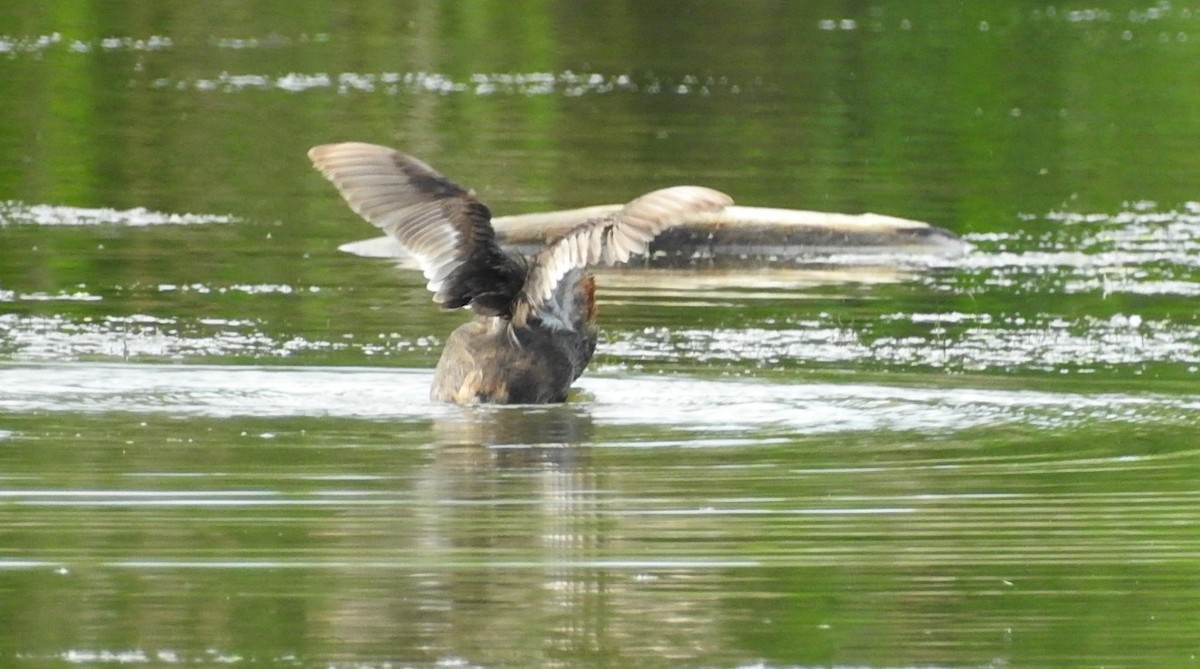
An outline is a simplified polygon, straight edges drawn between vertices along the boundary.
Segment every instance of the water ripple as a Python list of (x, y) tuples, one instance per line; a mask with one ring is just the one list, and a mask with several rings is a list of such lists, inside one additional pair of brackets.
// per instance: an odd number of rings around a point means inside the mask
[[(653, 425), (679, 431), (686, 444), (689, 432), (702, 432), (708, 437), (747, 430), (816, 433), (871, 430), (953, 431), (1014, 422), (1060, 428), (1092, 422), (1132, 423), (1168, 419), (1195, 423), (1200, 400), (1166, 395), (1101, 393), (1095, 395), (960, 387), (915, 387), (857, 383), (768, 383), (738, 379), (707, 380), (683, 376), (608, 376), (601, 372), (581, 379), (579, 409), (598, 421), (614, 425)], [(430, 371), (365, 368), (289, 368), (92, 364), (0, 365), (0, 410), (23, 413), (69, 412), (92, 413), (115, 411), (222, 417), (326, 416), (375, 419), (448, 417), (463, 411), (426, 400)]]

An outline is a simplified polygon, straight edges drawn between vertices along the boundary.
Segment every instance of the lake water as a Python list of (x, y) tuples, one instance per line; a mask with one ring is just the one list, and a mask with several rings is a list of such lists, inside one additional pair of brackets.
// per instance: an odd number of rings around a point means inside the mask
[[(0, 16), (0, 666), (187, 665), (377, 667), (1196, 667), (1200, 644), (1200, 200), (1200, 4), (840, 3), (363, 2), (345, 6), (304, 0), (284, 3), (6, 3)], [(961, 259), (832, 257), (790, 268), (599, 273), (601, 340), (596, 359), (563, 407), (460, 408), (430, 403), (428, 385), (443, 340), (465, 315), (437, 311), (417, 273), (337, 251), (339, 244), (373, 235), (304, 158), (308, 146), (341, 139), (393, 144), (430, 162), (504, 214), (617, 202), (657, 187), (694, 182), (727, 191), (742, 205), (888, 214), (926, 221), (961, 234), (975, 249)]]

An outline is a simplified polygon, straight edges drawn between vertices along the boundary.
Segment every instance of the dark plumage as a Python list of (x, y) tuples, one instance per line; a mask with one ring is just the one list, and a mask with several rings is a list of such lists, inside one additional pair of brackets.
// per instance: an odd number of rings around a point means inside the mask
[(457, 402), (544, 403), (564, 401), (570, 385), (583, 371), (596, 349), (594, 282), (587, 270), (588, 265), (622, 262), (644, 251), (658, 233), (692, 213), (719, 210), (733, 202), (727, 195), (705, 187), (683, 186), (658, 190), (635, 199), (616, 212), (586, 221), (550, 241), (530, 260), (498, 246), (488, 209), (472, 192), (459, 187), (425, 163), (386, 147), (359, 142), (315, 146), (308, 154), (317, 169), (334, 183), (353, 211), (395, 238), (417, 259), (437, 302), (445, 309), (468, 307), (477, 317), (456, 329), (448, 340), (436, 370), (431, 395), (434, 400)]

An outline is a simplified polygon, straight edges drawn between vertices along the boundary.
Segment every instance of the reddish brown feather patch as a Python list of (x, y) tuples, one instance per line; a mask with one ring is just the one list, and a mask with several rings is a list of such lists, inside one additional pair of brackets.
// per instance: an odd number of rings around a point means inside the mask
[(595, 297), (595, 280), (593, 276), (589, 275), (583, 281), (583, 287), (586, 298), (586, 307), (587, 321), (590, 323), (595, 321), (597, 313), (597, 307)]

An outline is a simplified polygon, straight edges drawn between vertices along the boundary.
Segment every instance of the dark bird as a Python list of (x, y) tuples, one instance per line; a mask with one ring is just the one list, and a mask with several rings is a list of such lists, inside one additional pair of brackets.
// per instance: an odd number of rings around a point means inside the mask
[(565, 401), (570, 384), (581, 375), (594, 353), (596, 342), (594, 280), (587, 269), (590, 265), (619, 263), (644, 252), (659, 232), (697, 212), (719, 211), (733, 202), (729, 195), (699, 186), (680, 186), (653, 191), (635, 199), (614, 212), (584, 221), (550, 240), (530, 258), (498, 246), (489, 210), (471, 191), (463, 189), (420, 160), (383, 146), (361, 143), (344, 143), (316, 146), (307, 153), (316, 168), (335, 185), (352, 210), (394, 238), (418, 261), (436, 301), (445, 309), (470, 308), (477, 316), (451, 333), (436, 369), (430, 395), (433, 400), (462, 403), (555, 403)]

